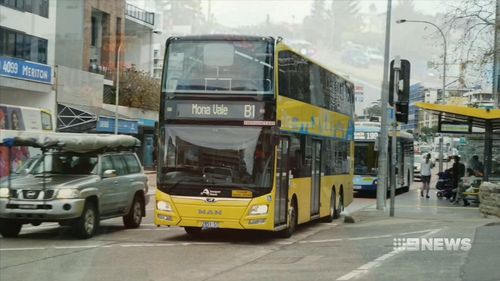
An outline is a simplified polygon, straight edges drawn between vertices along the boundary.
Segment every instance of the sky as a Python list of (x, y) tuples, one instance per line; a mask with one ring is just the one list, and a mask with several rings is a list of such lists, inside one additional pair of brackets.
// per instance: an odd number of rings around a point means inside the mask
[[(235, 27), (247, 25), (265, 20), (266, 14), (270, 14), (272, 22), (278, 22), (297, 23), (302, 22), (303, 18), (309, 14), (313, 0), (211, 0), (211, 9), (218, 22), (226, 26)], [(418, 10), (432, 15), (436, 13), (442, 5), (443, 0), (414, 0), (415, 8)], [(377, 7), (377, 11), (382, 12), (386, 10), (387, 4), (387, 0), (358, 0), (363, 11), (368, 11), (369, 6), (373, 4)], [(210, 0), (202, 0), (202, 6), (206, 14)], [(331, 0), (325, 0), (325, 6), (329, 7)], [(397, 0), (392, 0), (393, 5), (397, 4)], [(450, 2), (454, 0), (445, 0)]]

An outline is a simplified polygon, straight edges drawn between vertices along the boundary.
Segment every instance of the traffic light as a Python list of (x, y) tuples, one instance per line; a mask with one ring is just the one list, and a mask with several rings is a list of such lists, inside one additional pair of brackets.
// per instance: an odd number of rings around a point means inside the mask
[(399, 122), (407, 123), (408, 121), (409, 102), (410, 82), (410, 61), (402, 59), (400, 62), (399, 78), (397, 98), (396, 102), (393, 101), (395, 100), (394, 93), (394, 60), (391, 61), (390, 68), (389, 98), (389, 103), (391, 106), (395, 106), (396, 116), (396, 120)]

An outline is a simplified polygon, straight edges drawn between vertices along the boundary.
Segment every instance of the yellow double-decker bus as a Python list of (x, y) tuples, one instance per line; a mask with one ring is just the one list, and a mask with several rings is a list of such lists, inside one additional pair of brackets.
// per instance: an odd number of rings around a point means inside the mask
[(159, 226), (181, 226), (190, 234), (199, 234), (203, 229), (220, 228), (265, 230), (278, 232), (285, 237), (291, 236), (297, 225), (317, 219), (330, 221), (338, 217), (342, 209), (352, 202), (354, 114), (354, 87), (352, 83), (289, 48), (282, 40), (269, 37), (207, 35), (208, 36), (173, 37), (167, 41), (162, 88), (158, 143), (158, 161), (155, 224)]

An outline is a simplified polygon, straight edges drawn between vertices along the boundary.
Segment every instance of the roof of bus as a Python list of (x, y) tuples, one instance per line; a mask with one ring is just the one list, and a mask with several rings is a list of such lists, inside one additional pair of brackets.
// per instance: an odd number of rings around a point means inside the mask
[(17, 108), (27, 110), (39, 110), (47, 113), (52, 114), (51, 111), (43, 108), (34, 107), (22, 106), (6, 104), (0, 104), (1, 107), (13, 108)]
[(216, 40), (225, 40), (229, 41), (231, 40), (242, 41), (246, 40), (250, 41), (263, 40), (270, 40), (274, 41), (274, 38), (269, 36), (262, 36), (248, 35), (228, 34), (209, 34), (205, 35), (200, 35), (178, 36), (173, 36), (168, 39), (169, 40), (193, 41)]

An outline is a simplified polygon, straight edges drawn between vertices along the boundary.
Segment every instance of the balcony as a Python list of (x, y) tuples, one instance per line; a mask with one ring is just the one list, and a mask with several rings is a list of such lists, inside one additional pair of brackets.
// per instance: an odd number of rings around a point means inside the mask
[(149, 12), (136, 6), (126, 3), (125, 14), (125, 15), (130, 17), (148, 24), (154, 26), (155, 20), (155, 15), (153, 12)]
[(89, 72), (98, 74), (103, 75), (105, 79), (110, 80), (114, 79), (113, 78), (113, 71), (109, 68), (105, 66), (99, 65), (96, 64), (91, 62), (91, 63), (89, 66)]

